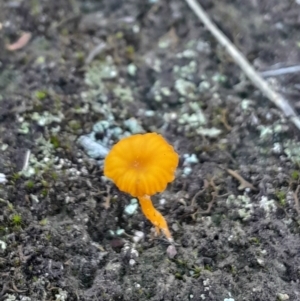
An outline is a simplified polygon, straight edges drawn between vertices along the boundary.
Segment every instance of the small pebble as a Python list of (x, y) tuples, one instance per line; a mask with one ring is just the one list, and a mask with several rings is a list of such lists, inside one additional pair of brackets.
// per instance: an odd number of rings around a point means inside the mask
[(289, 300), (290, 299), (288, 295), (286, 294), (280, 293), (277, 295), (278, 299), (278, 300), (283, 301)]
[(0, 174), (0, 184), (5, 184), (7, 181), (5, 174), (1, 173)]
[(167, 254), (170, 259), (172, 259), (177, 255), (177, 251), (175, 246), (173, 245), (169, 245), (167, 249)]

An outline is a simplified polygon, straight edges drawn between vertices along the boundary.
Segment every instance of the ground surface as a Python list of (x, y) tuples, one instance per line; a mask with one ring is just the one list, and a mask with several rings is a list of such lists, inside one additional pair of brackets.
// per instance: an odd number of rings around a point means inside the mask
[[(300, 285), (299, 190), (300, 134), (270, 102), (252, 87), (229, 57), (197, 19), (183, 1), (104, 0), (100, 1), (21, 1), (2, 0), (0, 42), (0, 174), (0, 300), (122, 300), (126, 301), (247, 300), (255, 301), (278, 300), (300, 300)], [(103, 157), (109, 148), (123, 136), (142, 131), (155, 131), (164, 135), (175, 147), (181, 158), (175, 180), (163, 194), (154, 197), (154, 204), (166, 217), (175, 241), (177, 255), (171, 259), (168, 242), (162, 237), (154, 238), (152, 228), (130, 196), (119, 192), (113, 184), (104, 179), (102, 169)], [(203, 6), (218, 25), (259, 71), (300, 63), (300, 6), (293, 0), (241, 1), (222, 1), (202, 0)], [(299, 109), (300, 75), (294, 74), (269, 79), (271, 85), (287, 97), (295, 107)], [(3, 45), (13, 44), (24, 32), (31, 32), (31, 39), (27, 45), (16, 51), (9, 51)]]

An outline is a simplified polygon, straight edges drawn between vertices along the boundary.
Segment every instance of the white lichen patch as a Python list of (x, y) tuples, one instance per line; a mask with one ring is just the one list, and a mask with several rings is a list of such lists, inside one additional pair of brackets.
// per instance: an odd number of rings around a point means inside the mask
[(132, 198), (134, 199), (131, 199), (130, 204), (126, 206), (125, 205), (124, 212), (125, 213), (128, 215), (132, 215), (136, 213), (138, 207), (138, 203), (136, 199)]
[(31, 120), (37, 121), (37, 123), (38, 125), (43, 127), (50, 124), (54, 122), (57, 123), (61, 123), (64, 118), (64, 116), (61, 111), (56, 114), (58, 115), (54, 115), (47, 111), (46, 111), (41, 114), (37, 113), (39, 112), (34, 112), (31, 117), (33, 119)]
[(195, 99), (196, 97), (195, 95), (196, 87), (194, 83), (190, 81), (185, 80), (180, 78), (181, 79), (176, 80), (175, 83), (175, 90), (182, 96), (191, 99)]
[(195, 164), (200, 162), (199, 161), (196, 155), (197, 154), (185, 154), (183, 155), (184, 161), (183, 166), (187, 166), (191, 164)]
[(141, 125), (140, 124), (140, 123), (136, 118), (132, 117), (132, 118), (125, 120), (124, 123), (125, 127), (129, 129), (132, 134), (135, 134), (144, 133), (145, 131)]
[(52, 143), (44, 138), (42, 135), (40, 138), (36, 139), (35, 144), (39, 147), (40, 151), (39, 157), (38, 157), (32, 153), (30, 153), (28, 159), (27, 157), (27, 161), (26, 168), (23, 168), (20, 172), (20, 174), (28, 178), (34, 175), (39, 172), (42, 172), (48, 168), (49, 168), (53, 167), (54, 159), (54, 147)]
[(17, 300), (16, 296), (12, 294), (7, 294), (5, 295), (6, 299), (3, 300), (5, 301), (13, 301)]
[(78, 142), (84, 149), (88, 156), (94, 159), (105, 158), (109, 151), (109, 149), (105, 146), (100, 143), (95, 141), (89, 136), (81, 136), (80, 138), (79, 136)]
[(240, 104), (243, 111), (245, 111), (245, 112), (250, 110), (255, 104), (256, 103), (252, 100), (248, 99), (243, 99)]
[(116, 98), (120, 99), (121, 101), (128, 102), (133, 102), (134, 100), (133, 94), (132, 93), (132, 89), (131, 91), (130, 87), (124, 87), (120, 85), (116, 85), (113, 90), (113, 92)]
[(273, 199), (269, 200), (266, 196), (262, 196), (260, 201), (259, 204), (260, 208), (263, 208), (266, 214), (266, 217), (269, 217), (270, 213), (275, 212), (277, 207), (275, 201)]
[(240, 218), (244, 221), (246, 221), (250, 219), (254, 212), (254, 206), (249, 196), (245, 194), (237, 196), (233, 195), (229, 195), (226, 201), (226, 205), (231, 209), (236, 210), (236, 211)]
[(173, 73), (175, 77), (179, 79), (180, 78), (189, 80), (193, 81), (198, 67), (196, 61), (191, 61), (186, 65), (182, 66), (177, 66), (176, 64), (173, 68)]
[(200, 128), (196, 130), (197, 134), (199, 134), (203, 136), (214, 138), (220, 135), (223, 132), (219, 129), (214, 127), (210, 128)]
[(56, 300), (54, 301), (67, 301), (68, 296), (68, 292), (60, 288), (58, 289), (59, 293), (57, 294), (55, 294)]

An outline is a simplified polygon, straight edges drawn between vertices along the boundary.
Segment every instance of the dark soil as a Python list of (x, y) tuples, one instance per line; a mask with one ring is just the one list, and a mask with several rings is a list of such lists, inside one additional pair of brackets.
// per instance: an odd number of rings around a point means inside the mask
[[(256, 90), (183, 1), (96, 0), (26, 1), (1, 0), (0, 9), (0, 287), (0, 300), (45, 301), (53, 300), (194, 301), (237, 301), (300, 300), (300, 221), (299, 217), (300, 153), (299, 132), (279, 110)], [(153, 198), (155, 205), (166, 218), (175, 241), (176, 256), (172, 259), (169, 244), (164, 237), (154, 237), (152, 226), (137, 208), (131, 216), (127, 211), (134, 206), (131, 196), (122, 193), (103, 176), (103, 159), (105, 152), (124, 135), (152, 131), (159, 132), (174, 146), (181, 157), (175, 180), (165, 192)], [(300, 64), (300, 5), (295, 0), (237, 1), (202, 0), (202, 4), (214, 21), (259, 71)], [(294, 73), (268, 79), (272, 87), (284, 95), (299, 110), (300, 74)], [(19, 50), (9, 51), (7, 46), (16, 42), (26, 31), (32, 35), (30, 41)]]

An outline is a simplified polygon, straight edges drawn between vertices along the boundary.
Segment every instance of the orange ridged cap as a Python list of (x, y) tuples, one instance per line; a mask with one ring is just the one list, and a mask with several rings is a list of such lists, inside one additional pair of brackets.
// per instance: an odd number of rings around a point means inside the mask
[(168, 183), (173, 181), (175, 177), (175, 171), (179, 161), (179, 157), (172, 146), (160, 135), (156, 133), (148, 133), (146, 134), (139, 134), (124, 138), (114, 145), (106, 158), (104, 164), (104, 175), (112, 180), (120, 190), (128, 193), (135, 197), (140, 197), (146, 195), (152, 195), (156, 193), (164, 191)]

